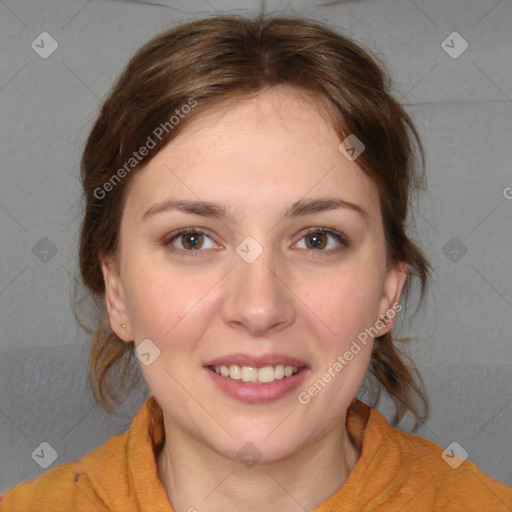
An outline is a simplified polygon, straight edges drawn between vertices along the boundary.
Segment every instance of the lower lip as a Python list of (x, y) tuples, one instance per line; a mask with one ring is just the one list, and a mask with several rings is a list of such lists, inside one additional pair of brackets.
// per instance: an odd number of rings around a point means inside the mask
[(257, 384), (251, 383), (246, 383), (241, 380), (232, 379), (229, 377), (224, 377), (209, 369), (205, 368), (215, 384), (225, 393), (229, 396), (235, 399), (243, 402), (256, 404), (259, 403), (266, 403), (278, 400), (296, 389), (304, 380), (309, 368), (305, 368), (290, 377), (286, 377), (274, 381), (270, 383)]

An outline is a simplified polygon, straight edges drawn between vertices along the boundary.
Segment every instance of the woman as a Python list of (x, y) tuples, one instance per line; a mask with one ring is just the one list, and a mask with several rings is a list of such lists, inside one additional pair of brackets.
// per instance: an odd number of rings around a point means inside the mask
[(104, 305), (109, 324), (98, 324), (89, 366), (92, 388), (106, 410), (119, 401), (134, 364), (139, 366), (152, 394), (133, 421), (131, 429), (76, 462), (57, 466), (32, 482), (17, 485), (0, 500), (0, 510), (210, 511), (232, 510), (275, 511), (512, 511), (512, 490), (488, 477), (467, 460), (445, 460), (442, 448), (418, 436), (391, 428), (382, 415), (355, 398), (368, 371), (396, 402), (396, 422), (409, 410), (421, 419), (426, 416), (428, 401), (390, 334), (414, 279), (418, 279), (424, 294), (430, 265), (405, 232), (409, 194), (421, 185), (424, 163), (422, 146), (410, 117), (389, 94), (387, 76), (370, 55), (351, 41), (314, 22), (285, 18), (219, 16), (182, 25), (151, 40), (134, 56), (103, 105), (83, 152), (82, 174), (86, 206), (80, 238), (80, 267), (85, 285)]

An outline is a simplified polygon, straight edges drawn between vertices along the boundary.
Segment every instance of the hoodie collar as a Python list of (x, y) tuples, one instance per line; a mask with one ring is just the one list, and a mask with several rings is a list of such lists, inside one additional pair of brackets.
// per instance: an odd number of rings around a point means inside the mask
[[(162, 409), (152, 394), (143, 405), (133, 420), (130, 429), (125, 433), (111, 438), (102, 450), (97, 450), (82, 459), (80, 467), (87, 474), (97, 494), (110, 510), (133, 510), (136, 504), (136, 510), (151, 512), (173, 512), (165, 489), (158, 474), (157, 457), (165, 442), (165, 432)], [(360, 449), (361, 456), (347, 479), (337, 492), (313, 512), (331, 512), (335, 510), (354, 511), (364, 507), (374, 508), (383, 503), (398, 490), (406, 477), (405, 473), (399, 471), (401, 460), (399, 448), (392, 438), (392, 430), (384, 416), (361, 401), (354, 399), (347, 413), (346, 425), (350, 438)], [(115, 479), (106, 479), (113, 474), (117, 475)], [(114, 487), (109, 489), (109, 481)]]

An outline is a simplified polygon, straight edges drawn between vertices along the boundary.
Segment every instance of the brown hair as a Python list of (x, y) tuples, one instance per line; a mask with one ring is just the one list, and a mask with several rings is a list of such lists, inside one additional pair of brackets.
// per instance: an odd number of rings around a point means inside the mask
[[(81, 171), (86, 207), (81, 229), (79, 255), (82, 278), (103, 313), (103, 318), (96, 327), (88, 369), (91, 388), (98, 402), (108, 411), (112, 410), (110, 401), (119, 405), (122, 394), (130, 392), (139, 381), (140, 371), (133, 355), (135, 344), (124, 342), (114, 334), (108, 325), (104, 303), (105, 288), (99, 258), (100, 254), (116, 254), (120, 221), (130, 177), (153, 157), (196, 116), (220, 102), (235, 101), (276, 85), (287, 85), (318, 98), (326, 108), (342, 142), (349, 134), (355, 134), (367, 146), (356, 162), (378, 187), (384, 226), (388, 262), (404, 261), (410, 265), (403, 291), (404, 300), (409, 296), (412, 278), (417, 277), (421, 286), (420, 303), (424, 300), (430, 266), (421, 251), (406, 235), (409, 194), (423, 186), (425, 163), (424, 151), (414, 124), (402, 107), (389, 93), (390, 80), (382, 63), (359, 45), (316, 22), (299, 18), (259, 16), (251, 19), (235, 15), (222, 15), (186, 23), (165, 32), (145, 44), (133, 57), (114, 85), (103, 105), (86, 143), (81, 162)], [(395, 402), (395, 425), (409, 409), (417, 418), (424, 419), (428, 413), (428, 402), (421, 377), (411, 361), (396, 345), (391, 333), (375, 339), (369, 373), (378, 382), (375, 404), (383, 387)], [(149, 136), (155, 145), (141, 161), (133, 162), (133, 153), (148, 143)], [(195, 101), (194, 109), (187, 116), (181, 116), (184, 106)], [(178, 114), (182, 119), (176, 124), (169, 121)], [(423, 411), (414, 402), (419, 397)], [(131, 160), (131, 169), (125, 164)]]

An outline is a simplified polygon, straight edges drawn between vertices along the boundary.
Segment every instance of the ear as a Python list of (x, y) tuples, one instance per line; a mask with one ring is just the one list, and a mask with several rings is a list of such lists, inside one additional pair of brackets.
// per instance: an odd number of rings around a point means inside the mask
[[(391, 331), (396, 323), (397, 313), (401, 308), (399, 303), (403, 287), (408, 274), (409, 265), (405, 262), (397, 261), (388, 269), (385, 280), (383, 294), (381, 300), (379, 316), (377, 326), (381, 328), (378, 336), (381, 336)], [(386, 319), (382, 320), (382, 315), (386, 315)]]
[(109, 255), (100, 257), (102, 272), (105, 284), (105, 300), (110, 326), (115, 334), (124, 341), (129, 342), (133, 341), (133, 338), (126, 308), (125, 296), (120, 276), (118, 265), (114, 257)]

